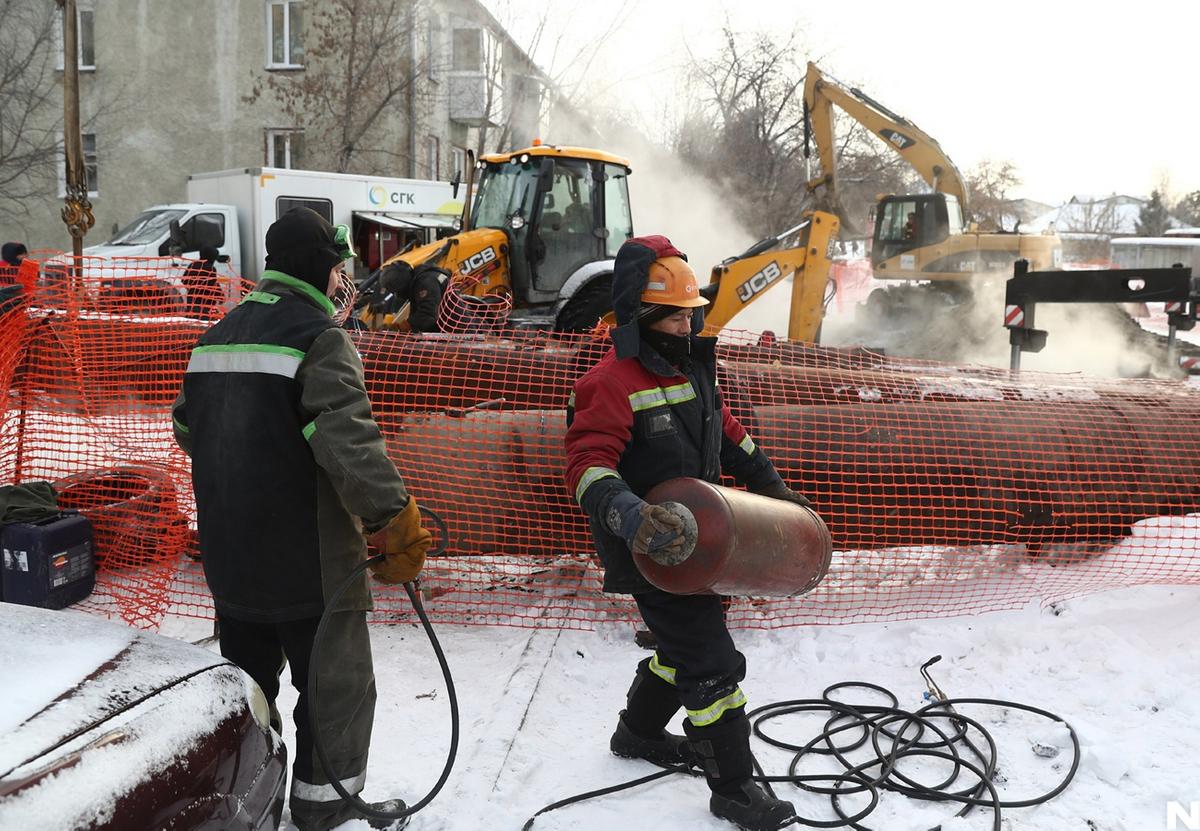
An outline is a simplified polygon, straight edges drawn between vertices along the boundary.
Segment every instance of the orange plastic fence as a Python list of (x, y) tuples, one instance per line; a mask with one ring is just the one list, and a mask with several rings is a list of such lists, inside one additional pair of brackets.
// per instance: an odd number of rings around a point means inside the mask
[[(1200, 389), (1172, 381), (1111, 380), (954, 366), (780, 342), (763, 345), (750, 333), (728, 332), (720, 349), (723, 396), (792, 486), (810, 496), (832, 531), (836, 549), (831, 571), (815, 592), (797, 599), (732, 598), (728, 607), (732, 626), (767, 628), (816, 623), (899, 619), (1000, 610), (1136, 583), (1200, 583)], [(100, 583), (84, 607), (152, 627), (167, 613), (209, 617), (211, 606), (195, 551), (188, 459), (172, 444), (169, 412), (195, 339), (244, 289), (234, 280), (222, 280), (218, 301), (194, 309), (169, 260), (120, 265), (83, 261), (75, 271), (61, 260), (26, 264), (19, 274), (25, 290), (0, 316), (0, 483), (46, 479), (58, 483), (64, 504), (82, 509), (95, 524)], [(421, 503), (437, 511), (450, 527), (449, 552), (429, 562), (422, 579), (429, 614), (437, 622), (588, 628), (601, 621), (637, 619), (628, 597), (603, 595), (584, 519), (562, 482), (566, 400), (574, 380), (603, 354), (607, 345), (595, 337), (493, 329), (485, 333), (413, 334), (355, 332), (374, 409), (393, 458)], [(410, 619), (407, 601), (399, 590), (376, 589), (376, 620)]]

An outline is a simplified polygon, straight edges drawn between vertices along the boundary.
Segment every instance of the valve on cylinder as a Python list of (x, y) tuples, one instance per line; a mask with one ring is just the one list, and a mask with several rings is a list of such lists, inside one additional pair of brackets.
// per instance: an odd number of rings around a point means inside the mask
[(724, 487), (693, 478), (675, 478), (655, 486), (644, 498), (653, 504), (678, 503), (695, 518), (695, 544), (688, 556), (672, 564), (656, 561), (652, 556), (634, 553), (636, 566), (651, 584), (673, 594), (713, 594), (739, 596), (795, 597), (813, 589), (827, 573), (832, 553), (831, 535), (822, 519), (812, 510), (787, 502)]

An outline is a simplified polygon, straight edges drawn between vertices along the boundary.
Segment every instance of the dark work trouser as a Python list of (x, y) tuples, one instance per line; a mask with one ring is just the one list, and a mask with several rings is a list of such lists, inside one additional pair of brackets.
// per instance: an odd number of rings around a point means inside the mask
[(736, 648), (726, 627), (721, 597), (712, 595), (674, 595), (657, 590), (634, 595), (643, 620), (657, 639), (657, 650), (649, 665), (650, 672), (675, 685), (691, 724), (700, 727), (716, 724), (726, 712), (743, 713), (746, 701), (739, 685), (746, 672), (745, 658)]
[[(314, 750), (309, 722), (307, 687), (310, 669), (310, 657), (319, 617), (280, 623), (253, 623), (219, 615), (221, 654), (247, 672), (260, 685), (274, 712), (284, 657), (291, 668), (291, 681), (299, 695), (293, 714), (296, 730), (296, 750), (293, 765), (289, 804), (293, 821), (301, 830), (330, 828), (356, 815), (330, 783)], [(364, 786), (376, 694), (370, 646), (364, 611), (331, 614), (322, 643), (318, 680), (322, 743), (327, 757), (342, 784), (350, 794), (357, 794)]]

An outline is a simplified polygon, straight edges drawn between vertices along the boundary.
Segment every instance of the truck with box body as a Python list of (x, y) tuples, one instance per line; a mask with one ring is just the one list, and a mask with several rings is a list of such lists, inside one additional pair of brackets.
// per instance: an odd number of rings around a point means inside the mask
[[(156, 205), (145, 209), (106, 243), (85, 248), (84, 272), (100, 270), (96, 262), (136, 271), (143, 258), (177, 256), (180, 276), (190, 261), (199, 259), (201, 247), (214, 247), (221, 257), (217, 273), (256, 281), (264, 269), (266, 230), (285, 211), (302, 205), (318, 212), (334, 225), (344, 224), (352, 229), (354, 245), (361, 258), (355, 267), (366, 274), (405, 248), (422, 245), (456, 230), (463, 200), (452, 183), (272, 168), (243, 168), (188, 176), (186, 202)], [(174, 283), (176, 275), (169, 269), (167, 280)], [(163, 270), (158, 267), (155, 279), (162, 281)]]

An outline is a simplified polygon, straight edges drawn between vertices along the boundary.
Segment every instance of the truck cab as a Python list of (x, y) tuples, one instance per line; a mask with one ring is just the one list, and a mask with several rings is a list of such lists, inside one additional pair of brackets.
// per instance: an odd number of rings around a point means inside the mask
[[(228, 258), (227, 267), (232, 275), (242, 274), (242, 259), (239, 229), (236, 209), (230, 205), (191, 203), (178, 203), (151, 207), (144, 210), (103, 244), (84, 248), (84, 255), (116, 260), (133, 258), (177, 256), (187, 260), (198, 260), (201, 247), (210, 246)], [(172, 238), (172, 226), (178, 226), (176, 237)]]

